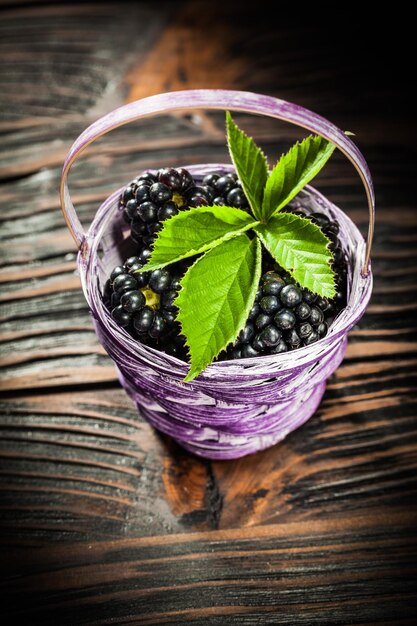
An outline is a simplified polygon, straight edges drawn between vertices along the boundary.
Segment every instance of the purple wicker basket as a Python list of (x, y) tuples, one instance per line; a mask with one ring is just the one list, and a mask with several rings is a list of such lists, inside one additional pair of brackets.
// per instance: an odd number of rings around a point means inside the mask
[[(277, 443), (312, 416), (320, 403), (329, 377), (344, 359), (349, 331), (364, 314), (372, 291), (372, 275), (370, 265), (370, 252), (374, 226), (374, 194), (372, 180), (364, 157), (349, 137), (327, 120), (297, 105), (264, 95), (232, 90), (211, 90), (201, 89), (159, 94), (120, 107), (95, 122), (81, 134), (70, 149), (63, 168), (61, 184), (61, 204), (68, 227), (79, 249), (78, 264), (83, 290), (90, 309), (98, 339), (114, 362), (121, 384), (136, 404), (139, 414), (156, 429), (170, 436), (185, 448), (200, 456), (213, 459), (231, 459), (254, 453)], [(349, 261), (349, 293), (347, 306), (332, 323), (326, 336), (313, 344), (284, 354), (213, 363), (196, 379), (189, 383), (182, 382), (189, 367), (184, 362), (139, 343), (114, 322), (101, 300), (101, 289), (111, 269), (133, 251), (127, 229), (118, 206), (121, 188), (114, 192), (99, 208), (89, 229), (85, 233), (77, 216), (68, 191), (67, 177), (70, 166), (87, 145), (110, 130), (137, 119), (182, 109), (211, 109), (237, 111), (268, 116), (293, 123), (333, 142), (355, 166), (365, 187), (369, 210), (369, 227), (366, 241), (349, 217), (311, 186), (307, 186), (301, 193), (303, 206), (312, 211), (318, 210), (337, 219), (340, 225), (340, 238)], [(232, 171), (232, 166), (223, 164), (184, 165), (197, 178), (209, 172)]]

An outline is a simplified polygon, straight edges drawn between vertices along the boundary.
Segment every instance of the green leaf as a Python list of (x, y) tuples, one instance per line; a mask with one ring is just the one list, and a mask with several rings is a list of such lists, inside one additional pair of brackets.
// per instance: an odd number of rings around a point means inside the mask
[(231, 158), (253, 213), (260, 220), (263, 195), (263, 191), (268, 177), (268, 165), (265, 155), (252, 139), (239, 129), (233, 120), (231, 115), (227, 110), (226, 115), (226, 122), (228, 146)]
[(255, 226), (258, 222), (254, 221), (253, 217), (246, 212), (236, 208), (221, 206), (203, 206), (180, 212), (175, 216), (164, 221), (164, 227), (158, 234), (153, 246), (152, 253), (147, 263), (141, 271), (147, 271), (163, 267), (168, 264), (203, 252)]
[(256, 236), (252, 240), (244, 233), (216, 246), (199, 258), (188, 270), (181, 281), (181, 289), (175, 301), (179, 309), (177, 317), (181, 325), (189, 350), (191, 364), (189, 372), (184, 380), (189, 381), (193, 379), (206, 368), (219, 353), (230, 343), (236, 340), (246, 321), (255, 298), (261, 273), (261, 245)]
[(332, 254), (328, 247), (330, 242), (318, 226), (308, 219), (289, 213), (280, 213), (275, 216), (271, 217), (268, 224), (260, 224), (255, 229), (264, 245), (281, 267), (288, 271), (301, 286), (323, 297), (333, 298), (335, 294), (335, 275), (331, 266)]
[(283, 207), (309, 182), (317, 175), (335, 150), (335, 146), (320, 136), (310, 136), (301, 142), (297, 142), (287, 153), (282, 156), (272, 171), (266, 183), (263, 199), (261, 218), (264, 221), (268, 220), (270, 216), (275, 214)]

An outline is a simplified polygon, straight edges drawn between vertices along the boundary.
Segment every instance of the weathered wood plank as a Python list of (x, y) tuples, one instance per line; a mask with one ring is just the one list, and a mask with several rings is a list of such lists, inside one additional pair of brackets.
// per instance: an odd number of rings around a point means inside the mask
[[(225, 531), (79, 544), (70, 548), (25, 549), (24, 564), (29, 570), (21, 571), (22, 555), (11, 565), (10, 580), (3, 583), (6, 602), (3, 615), (11, 620), (29, 620), (35, 624), (79, 624), (95, 626), (114, 623), (129, 624), (282, 624), (332, 626), (346, 624), (412, 624), (415, 605), (417, 547), (414, 534), (415, 515), (398, 517), (386, 511), (377, 527), (372, 516), (351, 516), (348, 520), (309, 522)], [(24, 606), (19, 600), (24, 595)]]
[[(2, 401), (0, 426), (1, 438), (0, 451), (1, 535), (24, 539), (48, 536), (49, 531), (55, 527), (55, 539), (91, 537), (97, 539), (115, 534), (123, 535), (176, 532), (190, 528), (211, 528), (216, 507), (213, 500), (210, 468), (204, 460), (190, 458), (187, 454), (159, 435), (138, 416), (136, 408), (123, 391), (112, 381), (95, 392), (84, 392), (81, 387), (70, 392), (44, 395), (12, 396)], [(17, 493), (19, 504), (14, 500)]]

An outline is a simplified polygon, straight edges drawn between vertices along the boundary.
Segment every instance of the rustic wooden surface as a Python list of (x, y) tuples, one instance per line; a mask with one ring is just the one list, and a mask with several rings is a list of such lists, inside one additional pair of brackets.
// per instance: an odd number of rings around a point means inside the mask
[[(351, 4), (324, 26), (314, 9), (302, 21), (300, 11), (271, 20), (266, 2), (244, 10), (239, 3), (187, 2), (87, 3), (2, 3), (0, 25), (0, 146), (2, 367), (1, 371), (0, 510), (2, 622), (48, 626), (125, 624), (272, 625), (417, 624), (417, 554), (416, 269), (417, 217), (415, 197), (416, 139), (413, 98), (407, 94), (413, 38), (407, 17), (390, 13), (376, 25)], [(113, 366), (96, 339), (76, 271), (76, 252), (59, 207), (58, 186), (63, 159), (72, 141), (91, 121), (120, 104), (154, 93), (190, 87), (245, 88), (305, 104), (353, 133), (370, 164), (377, 191), (377, 226), (372, 260), (376, 286), (367, 313), (351, 333), (346, 359), (330, 380), (321, 407), (310, 421), (274, 448), (237, 461), (209, 462), (192, 456), (142, 421), (117, 381)], [(226, 160), (222, 116), (197, 111), (194, 115), (173, 115), (123, 128), (100, 140), (71, 171), (70, 186), (83, 223), (87, 224), (102, 199), (145, 167)], [(317, 180), (317, 187), (348, 212), (365, 234), (367, 223), (364, 194), (353, 168), (337, 155)], [(299, 135), (299, 130), (261, 118), (241, 120), (273, 160)], [(399, 28), (404, 36), (392, 42)]]

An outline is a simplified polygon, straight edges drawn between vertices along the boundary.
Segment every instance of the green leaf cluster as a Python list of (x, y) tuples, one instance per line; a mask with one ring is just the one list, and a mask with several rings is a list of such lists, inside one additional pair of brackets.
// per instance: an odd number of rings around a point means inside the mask
[(265, 247), (280, 266), (287, 270), (301, 286), (323, 297), (333, 298), (335, 294), (335, 277), (331, 266), (332, 254), (329, 248), (330, 242), (318, 226), (307, 219), (281, 210), (319, 173), (336, 147), (322, 137), (310, 135), (283, 154), (275, 166), (269, 171), (267, 160), (261, 149), (236, 125), (230, 113), (226, 112), (227, 142), (231, 158), (249, 203), (252, 214), (233, 207), (223, 206), (207, 206), (188, 209), (165, 221), (154, 244), (151, 256), (143, 271), (153, 270), (196, 255), (198, 259), (190, 266), (181, 281), (181, 287), (176, 302), (179, 311), (177, 317), (189, 348), (190, 368), (185, 381), (193, 380), (230, 344), (235, 342), (244, 326), (254, 302), (261, 274), (261, 246)]

